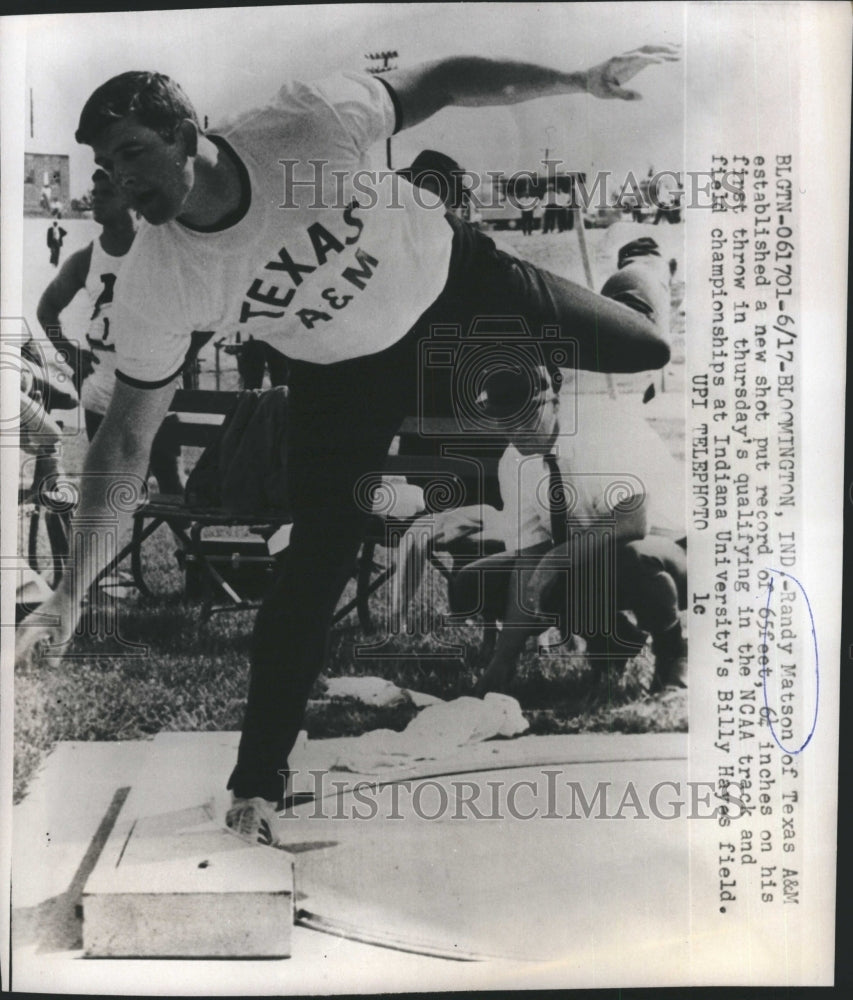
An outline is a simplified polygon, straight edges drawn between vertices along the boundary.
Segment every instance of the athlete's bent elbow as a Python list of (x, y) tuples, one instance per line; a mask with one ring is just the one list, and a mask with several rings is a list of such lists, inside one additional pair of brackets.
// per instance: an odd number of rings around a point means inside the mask
[(44, 296), (37, 305), (36, 316), (40, 325), (48, 334), (52, 333), (54, 328), (59, 325), (59, 317), (58, 312), (52, 304)]

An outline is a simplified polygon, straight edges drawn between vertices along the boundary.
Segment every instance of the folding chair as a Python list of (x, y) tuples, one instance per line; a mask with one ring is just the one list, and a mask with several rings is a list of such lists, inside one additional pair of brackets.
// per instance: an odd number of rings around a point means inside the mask
[[(43, 577), (50, 588), (54, 589), (67, 569), (69, 554), (71, 504), (62, 491), (54, 492), (51, 488), (62, 473), (51, 457), (35, 456), (33, 481), (31, 487), (18, 490), (18, 512), (25, 518), (27, 562), (31, 569)], [(41, 539), (42, 526), (46, 537), (46, 545)], [(44, 551), (46, 547), (49, 551), (49, 558)]]
[[(367, 600), (368, 595), (390, 581), (397, 571), (398, 559), (383, 569), (372, 562), (376, 546), (396, 549), (406, 530), (423, 517), (460, 506), (494, 502), (499, 493), (497, 485), (497, 461), (504, 447), (503, 443), (485, 439), (481, 436), (461, 434), (455, 418), (438, 416), (426, 417), (407, 417), (401, 426), (396, 447), (386, 459), (385, 473), (404, 478), (409, 484), (421, 486), (424, 496), (424, 511), (409, 518), (377, 517), (365, 536), (359, 566), (359, 583), (356, 598), (348, 607), (357, 606), (360, 620), (366, 632), (373, 631)], [(424, 553), (424, 560), (447, 581), (451, 578), (450, 570), (429, 544)], [(406, 608), (398, 608), (397, 614), (405, 614)]]
[[(290, 519), (280, 512), (260, 511), (240, 515), (226, 509), (188, 505), (183, 496), (155, 494), (135, 514), (131, 540), (98, 578), (105, 577), (129, 556), (134, 581), (142, 595), (153, 596), (144, 578), (142, 553), (145, 541), (165, 523), (178, 543), (181, 563), (195, 567), (210, 584), (203, 603), (203, 616), (226, 610), (247, 610), (259, 606), (240, 593), (238, 587), (217, 568), (218, 560), (210, 551), (215, 539), (203, 536), (207, 528), (246, 528), (267, 538)], [(429, 454), (410, 454), (406, 441), (417, 437), (414, 420), (407, 420), (401, 430), (401, 449), (388, 457), (385, 473), (404, 475), (409, 482), (423, 487), (427, 511), (474, 501), (484, 490), (482, 467), (477, 459)], [(365, 633), (374, 631), (368, 598), (386, 584), (395, 573), (395, 564), (382, 567), (375, 562), (376, 547), (392, 547), (413, 518), (393, 518), (378, 514), (368, 518), (360, 552), (353, 570), (357, 595), (338, 608), (333, 619), (337, 623), (354, 610)], [(235, 404), (239, 393), (208, 390), (177, 390), (171, 405), (169, 419), (175, 443), (183, 447), (206, 447), (215, 440), (226, 415)], [(244, 546), (234, 541), (231, 564), (234, 569), (246, 566), (272, 569), (276, 561), (259, 539), (256, 554), (246, 554)], [(444, 564), (435, 557), (432, 564), (446, 576)], [(215, 597), (224, 598), (224, 603), (214, 604)]]
[[(188, 505), (183, 495), (153, 493), (134, 514), (131, 540), (99, 574), (98, 580), (108, 576), (129, 556), (133, 580), (140, 593), (148, 597), (154, 596), (144, 578), (142, 553), (145, 541), (165, 523), (178, 544), (179, 561), (184, 568), (189, 564), (198, 568), (211, 584), (211, 591), (204, 598), (205, 617), (220, 609), (213, 605), (214, 594), (222, 594), (230, 602), (223, 607), (241, 608), (249, 605), (217, 567), (205, 548), (204, 529), (212, 527), (240, 527), (269, 534), (289, 519), (283, 515), (268, 513), (253, 515), (236, 514), (225, 509)], [(182, 448), (205, 448), (215, 440), (226, 415), (234, 405), (239, 394), (235, 391), (180, 389), (175, 392), (167, 419), (168, 433), (172, 443)], [(250, 558), (262, 566), (272, 566), (274, 560), (260, 540), (257, 547), (263, 549), (264, 555), (250, 557), (242, 555), (244, 563)]]
[[(259, 538), (255, 544), (243, 539), (228, 539), (218, 546), (219, 540), (203, 534), (209, 528), (243, 528), (267, 538), (291, 519), (285, 514), (273, 510), (239, 514), (221, 507), (195, 506), (187, 503), (184, 496), (155, 493), (135, 512), (131, 539), (97, 578), (104, 578), (129, 556), (134, 584), (144, 596), (154, 597), (144, 578), (143, 561), (144, 542), (165, 523), (178, 544), (178, 560), (184, 568), (196, 571), (209, 583), (203, 597), (203, 617), (225, 610), (250, 610), (259, 604), (247, 598), (225, 571), (221, 573), (222, 553), (234, 571), (247, 567), (272, 570), (276, 560)], [(183, 389), (175, 393), (168, 418), (174, 443), (183, 447), (205, 448), (216, 439), (226, 415), (236, 403), (239, 392)], [(385, 583), (390, 574), (374, 564), (375, 545), (381, 545), (385, 536), (383, 519), (370, 517), (363, 547), (353, 571), (357, 581), (357, 596), (339, 608), (333, 619), (338, 622), (355, 609), (365, 632), (372, 629), (368, 605), (369, 597)], [(247, 553), (249, 546), (257, 551)]]

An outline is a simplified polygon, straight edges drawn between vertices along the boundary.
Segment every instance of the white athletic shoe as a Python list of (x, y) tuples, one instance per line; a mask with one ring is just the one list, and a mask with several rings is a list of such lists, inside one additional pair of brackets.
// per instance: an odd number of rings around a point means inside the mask
[(278, 818), (276, 803), (260, 797), (240, 798), (232, 796), (232, 804), (226, 815), (226, 826), (234, 833), (250, 843), (283, 848), (275, 834)]

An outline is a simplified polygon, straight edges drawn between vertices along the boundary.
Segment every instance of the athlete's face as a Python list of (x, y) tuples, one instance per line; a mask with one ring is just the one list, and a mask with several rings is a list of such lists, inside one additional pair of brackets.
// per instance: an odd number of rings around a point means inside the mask
[(177, 130), (173, 141), (168, 141), (155, 131), (140, 123), (132, 115), (115, 122), (99, 135), (93, 147), (97, 164), (109, 172), (114, 183), (129, 207), (139, 212), (148, 222), (157, 225), (174, 219), (180, 212), (192, 188), (194, 175), (193, 160), (195, 153), (195, 130), (191, 122), (184, 122)]
[(108, 225), (113, 221), (119, 219), (123, 216), (129, 214), (128, 206), (115, 187), (109, 180), (103, 177), (98, 177), (93, 183), (92, 206), (94, 220), (101, 225)]

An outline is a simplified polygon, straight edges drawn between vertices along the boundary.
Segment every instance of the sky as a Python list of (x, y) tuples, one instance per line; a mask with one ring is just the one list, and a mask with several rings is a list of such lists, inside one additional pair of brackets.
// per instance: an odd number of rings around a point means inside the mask
[[(212, 122), (264, 102), (288, 78), (314, 79), (344, 69), (362, 69), (372, 65), (364, 55), (379, 50), (398, 50), (397, 66), (459, 53), (526, 60), (567, 70), (583, 69), (642, 44), (682, 41), (683, 17), (681, 4), (478, 4), (311, 5), (178, 11), (40, 15), (27, 18), (27, 86), (33, 94), (33, 137), (26, 122), (25, 150), (70, 154), (72, 197), (87, 189), (93, 163), (89, 149), (77, 145), (73, 136), (81, 107), (92, 90), (111, 76), (129, 69), (156, 69), (178, 79), (201, 114)], [(683, 153), (682, 66), (669, 64), (644, 70), (630, 85), (645, 96), (642, 102), (599, 101), (584, 94), (542, 99), (512, 108), (448, 109), (393, 139), (393, 166), (405, 166), (424, 147), (439, 148), (473, 171), (535, 169), (547, 149), (571, 170), (610, 169), (617, 173), (679, 168)]]

